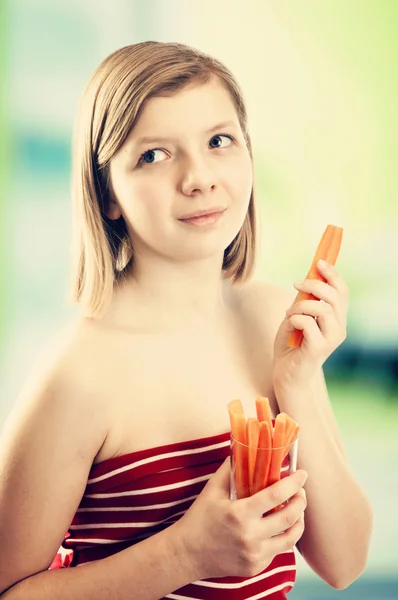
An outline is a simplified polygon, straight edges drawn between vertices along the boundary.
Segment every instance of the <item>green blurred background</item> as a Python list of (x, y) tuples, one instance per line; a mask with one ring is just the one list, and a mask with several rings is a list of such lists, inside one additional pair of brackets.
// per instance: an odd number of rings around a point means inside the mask
[(221, 59), (236, 75), (246, 95), (255, 157), (257, 197), (260, 211), (262, 247), (257, 276), (290, 289), (293, 281), (305, 275), (318, 240), (328, 222), (344, 227), (344, 240), (338, 266), (351, 289), (348, 339), (324, 365), (330, 394), (353, 469), (369, 495), (375, 510), (375, 528), (368, 567), (363, 576), (346, 591), (336, 592), (319, 582), (299, 557), (298, 581), (291, 600), (322, 598), (398, 599), (398, 471), (398, 207), (398, 0), (199, 0), (84, 0), (3, 0), (0, 6), (0, 125), (1, 277), (0, 348), (1, 358), (0, 429), (31, 367), (49, 339), (76, 314), (66, 303), (71, 228), (70, 205), (70, 149), (73, 121), (79, 96), (97, 64), (117, 47), (149, 39), (187, 43)]

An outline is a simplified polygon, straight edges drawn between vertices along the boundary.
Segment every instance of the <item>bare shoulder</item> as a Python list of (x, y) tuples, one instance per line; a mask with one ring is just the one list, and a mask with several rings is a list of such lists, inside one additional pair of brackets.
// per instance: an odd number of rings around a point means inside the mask
[(235, 294), (238, 300), (241, 314), (247, 327), (252, 327), (273, 340), (280, 325), (285, 316), (286, 309), (292, 304), (295, 296), (295, 291), (286, 289), (274, 284), (257, 280), (252, 280), (242, 285), (234, 286)]
[(294, 290), (290, 291), (287, 289), (272, 283), (259, 280), (252, 280), (239, 287), (243, 298), (250, 300), (252, 302), (256, 302), (256, 299), (262, 306), (264, 302), (271, 307), (280, 305), (281, 303), (288, 306), (295, 294)]
[[(40, 421), (42, 427), (51, 420), (53, 428), (58, 417), (65, 427), (70, 426), (69, 436), (78, 435), (80, 428), (86, 428), (87, 445), (95, 448), (106, 433), (105, 428), (106, 419), (97, 403), (91, 389), (96, 375), (95, 355), (98, 350), (94, 337), (84, 321), (77, 321), (63, 328), (50, 340), (44, 345), (23, 386), (6, 423), (6, 429), (37, 426), (36, 421)], [(87, 431), (88, 418), (91, 425)]]
[(85, 327), (64, 332), (49, 345), (31, 372), (6, 423), (0, 442), (0, 559), (0, 594), (12, 584), (49, 567), (72, 520), (84, 491), (91, 466), (107, 435), (107, 422), (103, 407), (99, 406), (90, 390), (93, 377), (96, 347), (92, 358), (93, 340)]

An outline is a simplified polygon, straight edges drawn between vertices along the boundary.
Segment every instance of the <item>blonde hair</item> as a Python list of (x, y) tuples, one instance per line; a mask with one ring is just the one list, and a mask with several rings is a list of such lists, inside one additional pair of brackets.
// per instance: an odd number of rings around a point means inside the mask
[[(74, 229), (74, 262), (72, 276), (72, 302), (80, 304), (87, 317), (99, 318), (106, 312), (112, 297), (115, 283), (132, 271), (134, 262), (134, 248), (122, 216), (114, 221), (107, 217), (110, 189), (109, 164), (132, 130), (145, 103), (151, 97), (175, 93), (189, 83), (196, 81), (203, 83), (216, 76), (229, 93), (236, 109), (242, 131), (252, 158), (252, 149), (247, 127), (247, 115), (241, 91), (231, 72), (217, 60), (191, 47), (177, 43), (144, 42), (121, 48), (110, 55), (102, 62), (94, 73), (84, 93), (77, 119), (74, 134), (73, 173)], [(240, 231), (225, 251), (222, 269), (224, 277), (236, 282), (245, 282), (253, 271), (255, 259), (256, 227), (254, 200), (252, 190), (247, 214)]]

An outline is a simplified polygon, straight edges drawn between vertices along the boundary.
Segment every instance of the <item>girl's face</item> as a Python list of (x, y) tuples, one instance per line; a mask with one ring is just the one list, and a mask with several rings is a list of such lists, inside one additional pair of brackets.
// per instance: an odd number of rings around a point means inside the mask
[[(213, 257), (222, 258), (224, 251), (240, 230), (247, 212), (253, 181), (252, 162), (239, 123), (236, 111), (229, 94), (216, 79), (204, 84), (191, 84), (170, 97), (153, 97), (147, 101), (137, 122), (124, 144), (111, 161), (110, 174), (113, 197), (108, 213), (110, 219), (124, 218), (133, 244), (136, 258), (140, 260), (151, 254), (175, 261), (190, 261)], [(186, 218), (199, 213), (218, 213), (210, 217), (187, 221)]]

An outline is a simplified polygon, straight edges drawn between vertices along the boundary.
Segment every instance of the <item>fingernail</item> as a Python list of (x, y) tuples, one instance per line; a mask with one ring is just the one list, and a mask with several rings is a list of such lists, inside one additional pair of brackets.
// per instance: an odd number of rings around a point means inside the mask
[(302, 469), (298, 470), (302, 476), (304, 480), (303, 481), (303, 486), (306, 481), (308, 477), (308, 472)]
[(295, 287), (300, 287), (304, 285), (305, 281), (304, 280), (302, 281), (295, 281), (294, 284)]
[(318, 266), (320, 266), (322, 268), (327, 268), (329, 265), (328, 264), (325, 260), (321, 259), (318, 262)]

